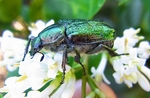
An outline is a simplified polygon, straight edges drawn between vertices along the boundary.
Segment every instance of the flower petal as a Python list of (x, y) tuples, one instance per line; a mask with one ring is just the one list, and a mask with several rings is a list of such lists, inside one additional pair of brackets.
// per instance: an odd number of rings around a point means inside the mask
[(108, 80), (104, 74), (105, 73), (102, 73), (102, 77), (105, 83), (106, 81), (107, 84), (111, 84), (109, 80)]
[(145, 66), (142, 66), (140, 71), (144, 73), (149, 79), (150, 81), (150, 69)]
[(150, 90), (150, 84), (148, 80), (146, 79), (144, 75), (143, 75), (139, 72), (137, 72), (138, 78), (138, 82), (141, 87), (146, 91), (149, 92)]
[(120, 69), (124, 66), (123, 65), (120, 59), (116, 57), (117, 58), (113, 58), (114, 60), (112, 62), (113, 67), (115, 71), (117, 71), (122, 70)]
[(75, 75), (71, 72), (70, 71), (71, 75), (69, 78), (70, 78), (68, 81), (68, 83), (62, 94), (61, 98), (72, 98), (73, 95), (75, 91)]
[(118, 72), (113, 73), (113, 77), (115, 78), (116, 83), (120, 84), (124, 81), (123, 80), (121, 76), (121, 74), (118, 70)]
[(125, 79), (124, 78), (124, 83), (130, 88), (133, 86), (131, 81), (129, 81)]
[(42, 92), (36, 91), (29, 91), (27, 95), (27, 98), (42, 98), (41, 93)]

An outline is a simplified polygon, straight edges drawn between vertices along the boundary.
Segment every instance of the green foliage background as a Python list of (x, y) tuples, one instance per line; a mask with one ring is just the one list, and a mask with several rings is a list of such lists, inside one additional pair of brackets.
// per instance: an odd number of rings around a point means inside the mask
[[(56, 22), (61, 19), (95, 19), (103, 21), (105, 21), (111, 26), (116, 29), (116, 32), (117, 36), (121, 36), (123, 31), (123, 30), (127, 29), (131, 27), (137, 28), (141, 28), (141, 33), (139, 34), (145, 36), (145, 40), (146, 40), (150, 41), (150, 8), (149, 3), (150, 5), (150, 0), (0, 0), (0, 33), (2, 34), (3, 30), (8, 29), (14, 31), (14, 35), (18, 37), (27, 38), (27, 37), (29, 33), (27, 30), (23, 32), (17, 31), (12, 27), (12, 22), (21, 19), (18, 17), (22, 17), (22, 18), (27, 25), (30, 25), (30, 23), (40, 19), (45, 21), (45, 22), (53, 18)], [(105, 73), (108, 73), (108, 77), (112, 84), (110, 85), (113, 89), (119, 98), (149, 98), (150, 94), (144, 91), (137, 85), (136, 85), (131, 89), (127, 88), (123, 83), (123, 85), (119, 85), (115, 83), (113, 77), (112, 79), (112, 75), (113, 71), (111, 66), (107, 66), (107, 69)], [(96, 59), (96, 64), (98, 64), (100, 58), (99, 54), (97, 57), (91, 57), (90, 62), (89, 60), (89, 65), (94, 63), (92, 61)], [(150, 66), (149, 63), (149, 59), (147, 62), (147, 66)]]

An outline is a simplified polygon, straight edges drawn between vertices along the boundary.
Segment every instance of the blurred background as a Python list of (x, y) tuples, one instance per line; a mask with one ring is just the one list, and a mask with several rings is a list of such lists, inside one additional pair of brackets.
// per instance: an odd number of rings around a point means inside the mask
[[(30, 33), (27, 26), (31, 26), (31, 23), (35, 22), (38, 20), (42, 20), (46, 22), (52, 19), (56, 22), (61, 19), (88, 19), (104, 21), (107, 23), (116, 30), (116, 35), (118, 36), (122, 36), (124, 30), (129, 28), (132, 27), (136, 29), (141, 27), (141, 32), (138, 34), (144, 36), (146, 40), (150, 41), (150, 8), (149, 3), (150, 5), (150, 0), (0, 0), (0, 35), (2, 35), (3, 31), (7, 29), (8, 29), (13, 32), (14, 36), (20, 38), (26, 39), (27, 41), (28, 36)], [(105, 73), (108, 78), (111, 82), (111, 87), (114, 91), (117, 94), (118, 98), (150, 98), (150, 93), (146, 92), (140, 88), (138, 84), (133, 86), (135, 87), (130, 89), (125, 85), (124, 84), (120, 85), (116, 84), (112, 76), (113, 71), (112, 66), (107, 66)], [(92, 57), (89, 61), (89, 65), (94, 63), (92, 61), (96, 64), (98, 65), (100, 57), (99, 55), (97, 56)], [(18, 30), (14, 25), (15, 22), (18, 22), (22, 24), (23, 28), (24, 29)], [(0, 71), (1, 76), (1, 80), (4, 80), (7, 76), (8, 75), (1, 73), (4, 71)], [(146, 66), (150, 67), (150, 60), (147, 60)], [(6, 71), (5, 67), (3, 70)]]

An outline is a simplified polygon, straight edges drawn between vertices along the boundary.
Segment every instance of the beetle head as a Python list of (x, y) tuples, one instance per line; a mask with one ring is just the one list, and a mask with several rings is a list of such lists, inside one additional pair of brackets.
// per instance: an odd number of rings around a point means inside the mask
[(29, 52), (31, 56), (35, 56), (33, 55), (38, 52), (42, 49), (42, 41), (39, 37), (35, 37), (31, 42), (31, 48)]

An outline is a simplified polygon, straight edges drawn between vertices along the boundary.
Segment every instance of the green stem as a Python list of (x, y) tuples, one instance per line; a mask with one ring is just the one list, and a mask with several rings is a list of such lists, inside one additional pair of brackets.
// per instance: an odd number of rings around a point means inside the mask
[(100, 90), (99, 88), (91, 77), (90, 77), (88, 74), (87, 79), (89, 85), (92, 90), (93, 91), (101, 98), (106, 98), (105, 94), (101, 91)]
[(95, 89), (96, 87), (97, 89), (97, 85), (94, 83), (92, 82), (94, 81), (92, 81), (90, 76), (87, 76), (87, 80), (89, 85), (93, 92)]
[(86, 76), (82, 76), (82, 98), (85, 98), (86, 96)]
[(88, 56), (86, 54), (83, 59), (84, 60), (83, 64), (85, 68), (86, 75), (83, 75), (82, 78), (82, 98), (86, 98), (86, 84), (88, 72)]

